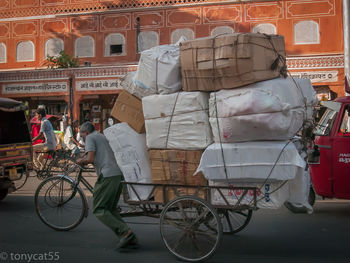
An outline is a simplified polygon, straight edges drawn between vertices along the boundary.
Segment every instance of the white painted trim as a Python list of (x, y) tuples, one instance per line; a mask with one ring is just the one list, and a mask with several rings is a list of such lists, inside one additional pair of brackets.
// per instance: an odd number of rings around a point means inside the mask
[(44, 47), (44, 51), (45, 55), (44, 59), (47, 59), (48, 55), (47, 52), (48, 54), (47, 49), (47, 45), (49, 40), (58, 39), (59, 39), (62, 44), (62, 50), (64, 50), (64, 41), (60, 38), (50, 38), (46, 40)]
[(0, 45), (2, 45), (4, 47), (5, 51), (5, 61), (0, 61), (0, 65), (1, 64), (7, 63), (7, 48), (5, 43), (1, 42), (0, 41)]
[[(95, 39), (92, 37), (88, 35), (84, 36), (82, 36), (76, 39), (74, 43), (75, 57), (78, 58), (91, 58), (95, 57)], [(77, 42), (80, 38), (81, 39), (84, 38), (89, 38), (93, 40), (93, 55), (91, 56), (77, 56)]]
[[(33, 42), (34, 41), (28, 40), (22, 40), (24, 41), (19, 41), (16, 46), (16, 62), (31, 62), (35, 61), (35, 55), (36, 57), (35, 50), (35, 46)], [(23, 42), (30, 42), (32, 44), (33, 50), (33, 60), (19, 60), (17, 59), (18, 57), (17, 58), (18, 54), (18, 45)]]
[[(124, 35), (125, 34), (117, 33), (111, 33), (107, 35), (104, 40), (104, 57), (114, 57), (125, 56), (127, 55), (126, 46), (126, 39)], [(107, 44), (106, 42), (108, 38), (112, 36), (113, 35), (117, 35), (122, 37), (123, 41), (122, 45), (123, 49), (123, 52), (120, 54), (114, 54), (106, 55), (107, 51)], [(108, 46), (109, 48), (109, 45)]]
[[(293, 27), (293, 44), (296, 45), (311, 45), (320, 44), (320, 24), (317, 22), (313, 20), (304, 20), (297, 22)], [(296, 43), (296, 32), (295, 27), (299, 24), (304, 22), (309, 22), (313, 23), (317, 25), (317, 31), (318, 29), (317, 36), (317, 42), (311, 42), (313, 43), (307, 42), (302, 42)]]

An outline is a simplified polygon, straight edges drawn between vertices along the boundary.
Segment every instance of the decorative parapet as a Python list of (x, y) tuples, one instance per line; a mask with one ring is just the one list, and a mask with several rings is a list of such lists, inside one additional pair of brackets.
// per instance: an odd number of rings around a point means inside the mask
[(315, 69), (340, 68), (344, 68), (344, 55), (331, 55), (327, 56), (318, 56), (296, 57), (288, 57), (287, 60), (288, 69), (292, 70), (307, 69)]
[(69, 77), (82, 78), (104, 78), (119, 77), (123, 76), (129, 72), (137, 69), (137, 64), (129, 64), (127, 65), (110, 66), (92, 67), (85, 67), (65, 69), (56, 69), (52, 70), (50, 69), (46, 69), (27, 71), (20, 71), (0, 72), (0, 82), (15, 82), (28, 81), (45, 80), (49, 80), (68, 79)]
[[(33, 0), (30, 6), (24, 4), (19, 0), (2, 0), (2, 6), (0, 6), (0, 18), (24, 17), (31, 16), (53, 15), (62, 14), (73, 14), (90, 13), (112, 11), (130, 9), (140, 9), (173, 6), (184, 6), (210, 3), (233, 2), (242, 2), (242, 0), (233, 1), (235, 0), (117, 0), (95, 1), (85, 2), (73, 0), (69, 3), (65, 0), (58, 0), (54, 2), (45, 0), (39, 1)], [(249, 2), (249, 0), (245, 0), (244, 2)], [(9, 4), (13, 1), (12, 5)]]

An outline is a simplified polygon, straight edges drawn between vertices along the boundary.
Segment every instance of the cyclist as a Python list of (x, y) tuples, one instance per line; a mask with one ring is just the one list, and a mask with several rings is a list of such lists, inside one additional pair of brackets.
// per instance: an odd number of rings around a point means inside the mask
[(38, 108), (36, 111), (36, 115), (37, 119), (42, 122), (41, 123), (40, 130), (38, 135), (32, 139), (32, 143), (39, 139), (44, 138), (45, 138), (45, 142), (44, 143), (34, 144), (33, 148), (35, 152), (42, 152), (38, 154), (37, 158), (35, 158), (35, 156), (33, 161), (39, 169), (42, 169), (44, 164), (43, 165), (44, 157), (44, 152), (53, 151), (55, 151), (57, 146), (53, 128), (52, 125), (49, 120), (47, 120), (46, 116), (46, 112), (44, 108)]
[(98, 219), (115, 233), (119, 238), (119, 242), (117, 245), (117, 249), (130, 248), (138, 248), (138, 242), (136, 236), (122, 219), (118, 211), (117, 206), (122, 190), (122, 186), (121, 182), (123, 177), (120, 169), (114, 157), (114, 154), (105, 136), (95, 130), (95, 128), (91, 122), (84, 122), (79, 129), (85, 143), (85, 152), (88, 154), (83, 158), (76, 161), (78, 165), (94, 164), (98, 177), (98, 179), (94, 187), (93, 194), (93, 212)]

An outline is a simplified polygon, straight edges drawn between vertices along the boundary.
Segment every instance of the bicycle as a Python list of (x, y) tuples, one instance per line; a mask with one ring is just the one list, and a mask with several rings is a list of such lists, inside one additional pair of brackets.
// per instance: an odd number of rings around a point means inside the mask
[[(252, 211), (257, 209), (257, 189), (253, 187), (239, 187), (196, 185), (178, 185), (172, 184), (150, 183), (122, 182), (124, 186), (123, 191), (124, 202), (133, 209), (125, 211), (119, 207), (121, 217), (147, 216), (161, 219), (159, 223), (162, 240), (169, 251), (178, 258), (182, 260), (194, 262), (204, 261), (213, 255), (221, 242), (223, 232), (230, 234), (237, 233), (247, 226), (251, 218)], [(88, 214), (88, 201), (80, 184), (84, 185), (89, 192), (93, 193), (93, 188), (87, 180), (82, 175), (84, 168), (76, 165), (79, 169), (77, 178), (71, 178), (68, 174), (53, 176), (43, 181), (38, 187), (35, 193), (35, 203), (36, 211), (41, 221), (48, 226), (58, 231), (68, 231), (78, 226)], [(212, 190), (218, 191), (223, 196), (223, 191), (232, 190), (239, 190), (242, 194), (237, 204), (233, 205), (225, 199), (225, 205), (211, 205), (210, 194)], [(142, 186), (153, 187), (147, 199), (141, 199), (136, 191)], [(164, 200), (158, 203), (153, 197), (156, 189), (161, 190)], [(252, 203), (244, 205), (239, 202), (248, 194), (252, 192)], [(182, 195), (180, 190), (184, 188), (195, 190), (192, 195)], [(169, 201), (167, 195), (169, 190), (173, 190), (178, 196)], [(131, 200), (128, 191), (132, 191), (136, 195), (138, 200)], [(198, 196), (205, 191), (205, 196)], [(236, 215), (242, 218), (237, 221)]]
[(70, 152), (63, 149), (58, 149), (60, 150), (52, 151), (54, 150), (48, 151), (39, 151), (35, 153), (40, 154), (45, 154), (43, 167), (39, 168), (40, 167), (34, 167), (34, 171), (36, 172), (37, 178), (42, 179), (42, 180), (46, 178), (51, 176), (53, 174), (57, 174), (61, 173), (64, 174), (71, 169), (75, 164), (75, 157), (72, 156)]

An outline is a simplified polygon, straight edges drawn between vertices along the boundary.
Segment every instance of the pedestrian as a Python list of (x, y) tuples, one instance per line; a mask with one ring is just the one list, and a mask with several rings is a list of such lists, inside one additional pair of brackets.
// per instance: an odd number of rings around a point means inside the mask
[(85, 142), (85, 151), (87, 154), (84, 158), (77, 160), (78, 165), (94, 164), (98, 179), (94, 187), (93, 194), (93, 213), (99, 220), (113, 231), (119, 238), (119, 242), (117, 245), (117, 249), (130, 248), (138, 248), (138, 242), (136, 236), (123, 220), (119, 213), (117, 206), (122, 190), (122, 186), (121, 182), (123, 178), (122, 173), (114, 157), (114, 154), (105, 136), (95, 130), (95, 128), (91, 122), (86, 122), (81, 125), (80, 132)]
[(38, 108), (36, 111), (36, 115), (37, 119), (42, 122), (41, 123), (40, 130), (38, 135), (32, 139), (32, 143), (38, 140), (39, 139), (45, 138), (45, 142), (34, 145), (33, 146), (34, 151), (36, 152), (40, 151), (40, 152), (37, 157), (38, 158), (34, 158), (33, 162), (39, 169), (43, 169), (44, 163), (43, 164), (44, 158), (44, 152), (53, 151), (55, 151), (57, 146), (53, 128), (52, 125), (49, 120), (47, 120), (46, 116), (46, 112), (44, 108)]
[(76, 140), (75, 135), (76, 127), (79, 126), (79, 122), (78, 120), (74, 120), (71, 127), (67, 120), (67, 126), (65, 130), (64, 137), (64, 144), (65, 148), (72, 152), (73, 157), (78, 155), (80, 151), (79, 149), (80, 143)]

